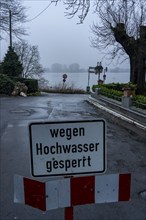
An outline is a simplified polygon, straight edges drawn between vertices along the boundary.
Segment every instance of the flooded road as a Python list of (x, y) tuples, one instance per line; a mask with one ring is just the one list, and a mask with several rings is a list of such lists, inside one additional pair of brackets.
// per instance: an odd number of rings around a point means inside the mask
[[(74, 219), (79, 220), (83, 219), (88, 220), (95, 220), (99, 219), (106, 220), (115, 220), (119, 219), (124, 220), (146, 220), (146, 215), (145, 210), (146, 206), (145, 199), (141, 197), (140, 193), (146, 189), (146, 144), (141, 137), (133, 133), (127, 128), (120, 127), (119, 125), (114, 124), (110, 117), (87, 102), (88, 98), (88, 95), (48, 94), (44, 94), (39, 97), (0, 97), (1, 115), (0, 114), (1, 120), (0, 124), (1, 132), (0, 157), (1, 162), (0, 171), (1, 178), (0, 187), (1, 192), (0, 201), (0, 220), (7, 220), (17, 219), (22, 220), (64, 220), (64, 209), (57, 209), (45, 212), (36, 209), (23, 204), (16, 204), (13, 202), (14, 192), (14, 175), (16, 174), (30, 178), (32, 178), (30, 170), (30, 155), (29, 132), (28, 127), (30, 123), (35, 122), (61, 121), (76, 120), (90, 120), (100, 118), (106, 119), (107, 125), (107, 174), (114, 173), (131, 173), (132, 177), (131, 194), (131, 201), (127, 202), (108, 203), (77, 206), (74, 209)], [(36, 178), (40, 181), (48, 181), (50, 177), (44, 178)]]

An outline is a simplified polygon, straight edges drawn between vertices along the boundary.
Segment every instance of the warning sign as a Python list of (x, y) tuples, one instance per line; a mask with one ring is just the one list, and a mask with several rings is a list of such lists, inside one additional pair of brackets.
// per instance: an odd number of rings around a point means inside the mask
[(66, 121), (38, 123), (31, 123), (29, 126), (30, 138), (31, 160), (31, 167), (32, 175), (36, 177), (45, 176), (67, 175), (71, 175), (89, 173), (103, 173), (105, 170), (105, 122), (102, 118), (97, 120), (79, 121)]

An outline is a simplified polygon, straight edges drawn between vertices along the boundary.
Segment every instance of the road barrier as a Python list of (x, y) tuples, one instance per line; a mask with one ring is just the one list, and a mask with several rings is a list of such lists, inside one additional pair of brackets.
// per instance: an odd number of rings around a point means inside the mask
[[(131, 176), (131, 174), (128, 173), (124, 174), (110, 174), (106, 175), (86, 176), (79, 177), (65, 178), (43, 182), (17, 175), (15, 175), (14, 180), (14, 203), (20, 203), (25, 204), (44, 211), (60, 208), (67, 208), (65, 213), (65, 220), (69, 219), (71, 220), (69, 216), (71, 216), (73, 211), (73, 207), (77, 205), (93, 204), (102, 203), (106, 203), (126, 201), (130, 201)], [(69, 209), (66, 207), (71, 207)]]

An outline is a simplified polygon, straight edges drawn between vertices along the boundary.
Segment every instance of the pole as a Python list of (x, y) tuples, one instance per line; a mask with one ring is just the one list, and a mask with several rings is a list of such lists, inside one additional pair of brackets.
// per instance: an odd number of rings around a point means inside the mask
[(88, 69), (88, 87), (89, 87), (90, 75), (90, 71)]
[(9, 30), (10, 44), (11, 49), (12, 47), (12, 14), (10, 9), (9, 12)]
[(65, 208), (65, 220), (73, 220), (73, 206)]

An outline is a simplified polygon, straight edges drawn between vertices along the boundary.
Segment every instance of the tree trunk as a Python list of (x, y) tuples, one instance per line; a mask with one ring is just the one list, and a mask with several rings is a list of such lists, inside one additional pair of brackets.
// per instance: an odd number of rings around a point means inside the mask
[(125, 30), (125, 27), (123, 23), (119, 23), (115, 28), (112, 28), (116, 41), (122, 45), (125, 51), (129, 57), (130, 61), (130, 82), (137, 84), (137, 93), (140, 94), (144, 94), (145, 81), (146, 65), (146, 26), (141, 26), (140, 29), (140, 36), (137, 40), (132, 37), (128, 36), (128, 35)]
[(144, 66), (144, 62), (143, 64), (144, 60), (139, 56), (139, 57), (132, 56), (134, 55), (129, 55), (130, 61), (130, 82), (134, 83), (132, 84), (137, 84), (137, 94), (142, 94), (144, 93), (145, 81), (145, 69), (143, 68)]
[(145, 84), (145, 66), (144, 68), (145, 61), (144, 57), (140, 57), (139, 60), (138, 77), (137, 75), (137, 94), (144, 94)]
[(138, 65), (139, 67), (138, 62), (138, 60), (135, 56), (131, 55), (129, 55), (130, 63), (130, 82), (134, 83), (132, 84), (137, 84), (138, 70)]

